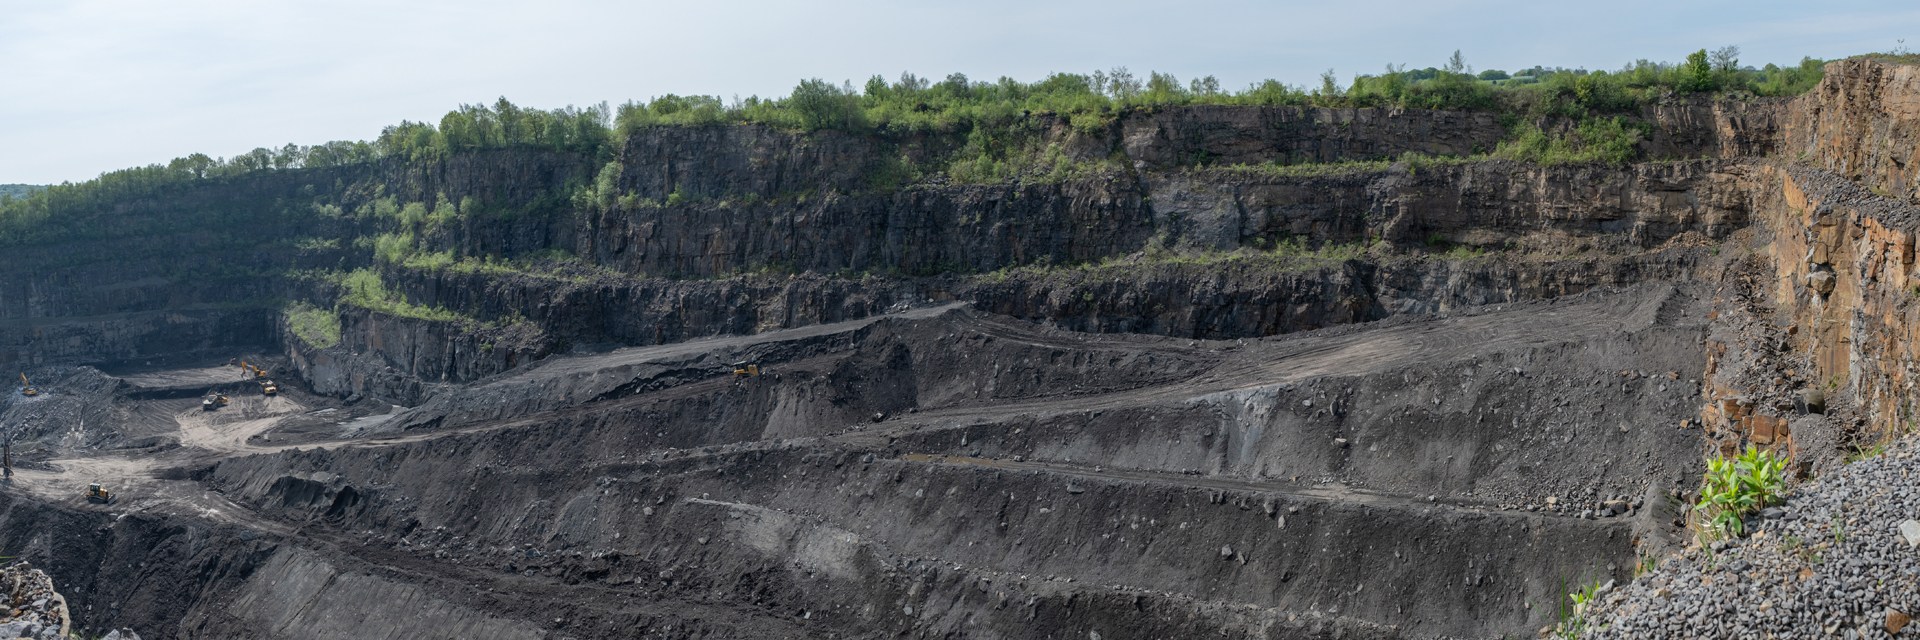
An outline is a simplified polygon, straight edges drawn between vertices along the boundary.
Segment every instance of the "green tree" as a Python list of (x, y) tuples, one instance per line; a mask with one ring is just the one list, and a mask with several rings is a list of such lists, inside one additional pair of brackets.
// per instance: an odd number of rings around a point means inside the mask
[(819, 78), (801, 81), (787, 101), (787, 106), (799, 115), (803, 129), (811, 131), (825, 129), (857, 129), (862, 116), (855, 96), (851, 92)]
[(1197, 96), (1213, 96), (1221, 93), (1220, 84), (1217, 78), (1211, 74), (1202, 78), (1197, 78), (1190, 81), (1190, 91)]
[(1716, 80), (1706, 50), (1703, 49), (1688, 55), (1687, 60), (1680, 69), (1680, 78), (1677, 84), (1676, 89), (1682, 92), (1705, 92), (1714, 90), (1716, 86)]
[(1110, 97), (1116, 100), (1125, 101), (1135, 97), (1142, 91), (1142, 84), (1130, 71), (1126, 66), (1119, 66), (1104, 74), (1099, 71), (1095, 71), (1095, 79), (1104, 85), (1103, 92)]
[(1165, 74), (1150, 71), (1149, 78), (1144, 96), (1145, 100), (1152, 103), (1177, 103), (1184, 102), (1187, 95), (1185, 90), (1181, 87), (1176, 77), (1170, 74)]
[(1740, 52), (1739, 46), (1729, 45), (1711, 52), (1710, 57), (1714, 70), (1721, 73), (1730, 73), (1738, 69), (1738, 59)]
[(1316, 90), (1316, 95), (1324, 97), (1329, 97), (1341, 94), (1342, 92), (1339, 88), (1334, 69), (1330, 68), (1320, 75), (1321, 83), (1320, 87)]

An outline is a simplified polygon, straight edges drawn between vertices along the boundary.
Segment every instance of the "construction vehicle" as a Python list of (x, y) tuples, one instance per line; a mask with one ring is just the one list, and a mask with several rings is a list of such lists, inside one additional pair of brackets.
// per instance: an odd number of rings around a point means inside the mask
[(742, 361), (733, 365), (732, 373), (735, 377), (756, 376), (761, 373), (757, 365)]
[[(265, 371), (257, 367), (242, 361), (240, 365), (242, 369), (243, 378), (261, 378), (265, 376)], [(252, 375), (247, 375), (250, 370)]]
[(110, 505), (118, 500), (108, 491), (104, 489), (100, 483), (94, 482), (89, 485), (86, 492), (86, 497), (89, 502)]
[(20, 378), (25, 386), (21, 393), (25, 396), (35, 396), (39, 393), (36, 389), (32, 388), (30, 383), (24, 373), (20, 373)]
[(278, 389), (276, 384), (271, 380), (265, 380), (260, 382), (264, 396), (273, 396), (277, 395)]
[(203, 398), (203, 410), (207, 411), (211, 411), (229, 404), (229, 399), (225, 396), (221, 394), (213, 394)]

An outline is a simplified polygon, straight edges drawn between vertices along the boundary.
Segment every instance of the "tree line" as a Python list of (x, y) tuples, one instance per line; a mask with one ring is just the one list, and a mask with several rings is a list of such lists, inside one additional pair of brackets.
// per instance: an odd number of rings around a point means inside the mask
[(994, 125), (1035, 111), (1071, 114), (1108, 112), (1129, 107), (1196, 104), (1336, 107), (1398, 106), (1407, 108), (1491, 110), (1532, 115), (1624, 112), (1663, 96), (1704, 93), (1734, 93), (1761, 96), (1794, 96), (1811, 89), (1823, 76), (1823, 61), (1806, 57), (1794, 66), (1740, 67), (1738, 47), (1724, 47), (1711, 53), (1702, 48), (1678, 64), (1639, 60), (1613, 72), (1534, 67), (1517, 83), (1504, 71), (1473, 73), (1457, 50), (1444, 66), (1407, 71), (1404, 65), (1389, 65), (1382, 73), (1357, 75), (1343, 84), (1331, 69), (1321, 76), (1318, 86), (1299, 86), (1268, 79), (1236, 91), (1223, 89), (1214, 75), (1182, 82), (1172, 75), (1152, 71), (1140, 78), (1124, 66), (1090, 73), (1058, 73), (1028, 84), (1006, 77), (983, 83), (956, 72), (939, 81), (904, 72), (896, 81), (875, 75), (859, 86), (813, 79), (803, 81), (785, 98), (724, 101), (716, 96), (661, 96), (648, 103), (628, 102), (615, 109), (616, 128), (622, 135), (647, 126), (753, 123), (800, 130), (832, 129), (899, 134), (958, 132), (974, 125)]

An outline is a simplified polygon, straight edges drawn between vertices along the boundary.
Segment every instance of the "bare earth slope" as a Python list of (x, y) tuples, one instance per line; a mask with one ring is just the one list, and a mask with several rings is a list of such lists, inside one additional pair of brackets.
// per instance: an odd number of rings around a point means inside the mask
[[(64, 472), (22, 471), (15, 488), (83, 509), (188, 515), (238, 524), (281, 541), (228, 596), (196, 606), (176, 634), (321, 638), (368, 631), (328, 617), (339, 606), (365, 611), (394, 637), (604, 637), (640, 637), (692, 624), (722, 636), (879, 636), (902, 632), (1034, 638), (1147, 629), (1171, 638), (1216, 629), (1389, 637), (1512, 633), (1540, 625), (1565, 576), (1626, 572), (1638, 543), (1665, 533), (1649, 509), (1619, 518), (1580, 517), (1598, 500), (1661, 494), (1696, 462), (1699, 434), (1675, 427), (1698, 410), (1698, 389), (1667, 372), (1701, 368), (1707, 307), (1699, 287), (1654, 286), (1259, 340), (1219, 342), (1078, 334), (998, 319), (954, 305), (772, 334), (554, 359), (471, 388), (491, 402), (435, 402), (398, 413), (354, 439), (316, 437), (312, 428), (276, 429), (313, 409), (298, 398), (248, 396), (214, 413), (189, 400), (132, 400), (176, 407), (178, 449), (51, 460)], [(84, 508), (71, 499), (90, 477), (120, 478), (127, 504)], [(766, 373), (739, 379), (713, 365), (752, 352)], [(212, 464), (191, 480), (137, 480), (174, 467)], [(172, 382), (166, 373), (129, 378), (151, 387)], [(1549, 495), (1574, 508), (1542, 510)], [(443, 613), (409, 618), (415, 606)]]

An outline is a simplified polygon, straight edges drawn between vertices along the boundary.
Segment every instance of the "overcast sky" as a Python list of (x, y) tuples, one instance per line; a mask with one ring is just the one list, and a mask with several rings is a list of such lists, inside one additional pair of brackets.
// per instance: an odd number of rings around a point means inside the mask
[(381, 127), (404, 119), (435, 121), (450, 108), (505, 96), (519, 105), (545, 108), (642, 99), (666, 93), (783, 96), (803, 77), (861, 81), (877, 73), (893, 79), (903, 71), (939, 78), (956, 71), (980, 81), (1009, 76), (1028, 82), (1055, 71), (1085, 72), (1117, 66), (1173, 73), (1182, 80), (1213, 73), (1230, 89), (1267, 78), (1308, 86), (1330, 67), (1344, 80), (1395, 63), (1438, 67), (1455, 48), (1477, 69), (1517, 69), (1536, 65), (1614, 69), (1638, 58), (1675, 62), (1692, 50), (1737, 44), (1744, 64), (1792, 63), (1804, 56), (1830, 58), (1920, 44), (1920, 10), (1913, 1), (1849, 2), (1844, 10), (1813, 2), (1596, 2), (1377, 0), (1368, 3), (1103, 0), (1099, 2), (883, 2), (787, 3), (754, 0), (655, 2), (315, 1), (294, 3), (214, 0), (33, 2), (0, 0), (0, 183), (58, 183), (194, 153), (228, 156), (258, 147), (375, 138)]

